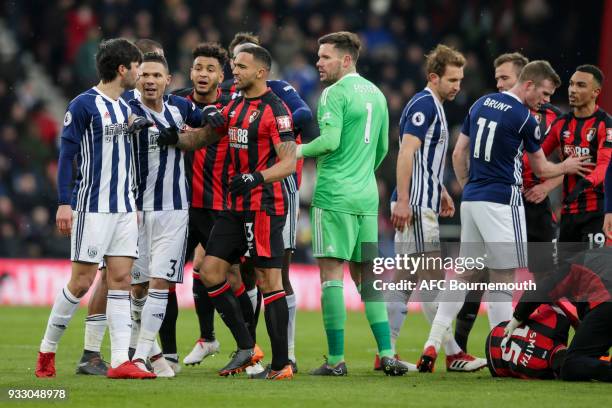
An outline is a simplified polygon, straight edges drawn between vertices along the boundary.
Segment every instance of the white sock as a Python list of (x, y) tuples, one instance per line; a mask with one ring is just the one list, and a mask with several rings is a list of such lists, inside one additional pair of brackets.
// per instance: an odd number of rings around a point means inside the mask
[(420, 297), (422, 311), (425, 316), (427, 320), (431, 325), (434, 320), (438, 307), (438, 302), (439, 290), (435, 289), (430, 290), (419, 290), (419, 299)]
[(169, 291), (166, 289), (149, 289), (147, 299), (142, 312), (140, 332), (136, 349), (133, 359), (141, 359), (144, 361), (149, 355), (152, 345), (156, 338), (164, 318), (168, 301), (168, 295)]
[(48, 321), (47, 327), (42, 341), (40, 347), (40, 352), (56, 352), (59, 341), (78, 307), (80, 299), (71, 294), (66, 285), (58, 294), (55, 299)]
[(512, 319), (513, 310), (512, 303), (512, 293), (508, 291), (489, 291), (487, 294), (487, 304), (488, 316), (491, 330), (500, 323)]
[(131, 312), (132, 326), (131, 331), (130, 342), (129, 347), (135, 349), (137, 345), (139, 336), (140, 330), (142, 311), (144, 306), (147, 299), (146, 294), (143, 298), (139, 298), (131, 297)]
[(456, 290), (451, 293), (450, 291), (444, 291), (439, 297), (438, 308), (434, 319), (432, 325), (428, 340), (425, 344), (425, 349), (432, 344), (435, 348), (438, 352), (442, 344), (444, 344), (449, 334), (449, 330), (452, 326), (452, 323), (461, 309), (462, 308), (467, 291), (465, 290)]
[(288, 324), (288, 356), (291, 361), (295, 362), (295, 334), (296, 312), (297, 308), (296, 303), (296, 294), (288, 295), (287, 294), (286, 298), (288, 306), (289, 315)]
[(257, 306), (258, 294), (258, 288), (256, 287), (252, 289), (248, 291), (247, 290), (247, 295), (248, 295), (251, 302), (252, 303), (253, 311), (256, 311)]
[(130, 292), (126, 290), (109, 290), (107, 297), (107, 306), (106, 311), (111, 342), (111, 366), (115, 368), (129, 360), (128, 353), (128, 349), (130, 340), (131, 326), (130, 303)]
[(149, 353), (149, 357), (158, 356), (156, 355), (162, 354), (162, 350), (156, 338), (153, 342), (151, 349)]
[(404, 291), (397, 291), (399, 292), (394, 292), (392, 296), (386, 304), (390, 329), (392, 350), (395, 355), (396, 353), (396, 343), (407, 315), (407, 303), (411, 294)]
[(105, 314), (93, 314), (86, 317), (85, 325), (84, 350), (99, 352), (103, 341), (107, 326), (107, 319)]

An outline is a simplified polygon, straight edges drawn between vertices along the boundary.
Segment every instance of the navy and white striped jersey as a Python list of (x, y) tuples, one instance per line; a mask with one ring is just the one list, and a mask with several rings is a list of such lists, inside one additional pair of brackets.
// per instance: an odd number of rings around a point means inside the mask
[(133, 99), (129, 103), (135, 115), (146, 117), (154, 121), (155, 125), (140, 132), (135, 140), (136, 204), (138, 210), (149, 211), (189, 209), (188, 181), (185, 175), (184, 160), (184, 153), (173, 146), (158, 147), (157, 142), (160, 128), (176, 127), (182, 130), (186, 126), (197, 128), (202, 126), (202, 111), (186, 98), (171, 95), (164, 97), (163, 108), (162, 112), (156, 112), (147, 107), (138, 99)]
[(417, 137), (421, 140), (421, 145), (415, 154), (413, 165), (409, 196), (411, 205), (432, 209), (438, 213), (440, 209), (440, 197), (442, 191), (446, 157), (448, 146), (449, 132), (444, 110), (441, 103), (428, 87), (413, 96), (404, 109), (400, 121), (400, 145), (404, 134), (410, 134)]
[(140, 93), (138, 89), (134, 88), (135, 89), (127, 90), (120, 96), (124, 99), (124, 101), (128, 102), (133, 99), (140, 99)]
[(130, 137), (127, 133), (128, 119), (132, 110), (122, 98), (115, 100), (101, 93), (96, 86), (81, 94), (71, 101), (65, 114), (62, 135), (62, 144), (78, 146), (76, 154), (77, 164), (77, 173), (75, 185), (72, 191), (71, 205), (73, 210), (85, 212), (114, 213), (135, 211), (135, 203), (132, 188), (132, 146)]
[(477, 100), (471, 107), (463, 125), (462, 133), (470, 138), (470, 155), (469, 178), (463, 192), (463, 201), (486, 201), (517, 206), (523, 205), (521, 193), (522, 179), (522, 156), (525, 148), (530, 154), (540, 150), (541, 137), (540, 130), (537, 122), (529, 110), (516, 95), (508, 92), (485, 95)]

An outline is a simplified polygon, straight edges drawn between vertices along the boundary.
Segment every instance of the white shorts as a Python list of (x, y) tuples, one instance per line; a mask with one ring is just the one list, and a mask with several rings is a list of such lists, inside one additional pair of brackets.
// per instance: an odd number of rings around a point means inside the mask
[(73, 220), (71, 234), (71, 260), (76, 261), (99, 264), (105, 256), (118, 256), (138, 258), (138, 229), (136, 212), (118, 213), (94, 213), (73, 211)]
[(140, 256), (135, 262), (132, 271), (132, 285), (147, 282), (152, 278), (164, 279), (170, 282), (182, 283), (188, 230), (188, 210), (169, 210), (167, 211), (145, 211), (139, 213), (140, 217), (138, 244)]
[(524, 207), (481, 201), (463, 201), (461, 205), (461, 243), (460, 256), (473, 258), (486, 256), (483, 263), (491, 269), (512, 269), (526, 266), (527, 252), (527, 239)]
[[(416, 206), (411, 206), (413, 213), (413, 220), (412, 225), (406, 227), (403, 232), (395, 231), (395, 249), (397, 254), (404, 254), (425, 253), (429, 252), (440, 251), (440, 239), (438, 215), (433, 209)], [(392, 212), (397, 202), (391, 202), (391, 210)]]
[(287, 193), (288, 199), (288, 210), (285, 223), (282, 234), (283, 234), (284, 249), (288, 249), (295, 250), (296, 248), (297, 224), (299, 212), (299, 191), (292, 192), (288, 191)]

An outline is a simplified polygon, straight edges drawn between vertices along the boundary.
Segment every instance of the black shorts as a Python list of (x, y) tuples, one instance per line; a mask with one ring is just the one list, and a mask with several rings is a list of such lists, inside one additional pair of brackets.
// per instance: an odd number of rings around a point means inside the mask
[(220, 211), (210, 209), (198, 208), (189, 208), (189, 229), (187, 249), (187, 258), (191, 257), (195, 248), (200, 243), (205, 250), (211, 233), (211, 232)]
[(592, 213), (570, 214), (563, 214), (561, 218), (560, 227), (560, 231), (558, 248), (559, 262), (569, 262), (576, 253), (590, 249), (604, 246), (606, 241), (605, 235), (602, 230), (604, 219), (604, 213)]
[(231, 264), (238, 263), (238, 261), (247, 251), (252, 260), (255, 267), (266, 268), (281, 268), (283, 263), (284, 245), (282, 232), (285, 224), (286, 216), (270, 216), (264, 211), (250, 212), (222, 211), (218, 215), (210, 236), (207, 251), (207, 255), (215, 256), (224, 260)]
[(563, 214), (561, 218), (559, 242), (588, 243), (590, 248), (605, 246), (605, 236), (602, 230), (605, 215), (603, 213), (589, 212), (591, 213), (571, 214)]
[(555, 228), (550, 201), (548, 197), (540, 203), (535, 204), (524, 200), (525, 215), (527, 231), (527, 239), (529, 244), (528, 253), (528, 266), (531, 273), (538, 274), (552, 272), (554, 265), (554, 248)]

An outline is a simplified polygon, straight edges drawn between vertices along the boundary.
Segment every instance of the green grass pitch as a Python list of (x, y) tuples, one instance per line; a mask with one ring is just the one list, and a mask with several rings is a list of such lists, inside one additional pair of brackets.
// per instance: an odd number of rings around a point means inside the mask
[[(362, 313), (349, 313), (346, 334), (346, 354), (349, 376), (342, 378), (325, 378), (308, 376), (308, 371), (321, 364), (326, 345), (320, 312), (300, 312), (297, 317), (296, 352), (300, 371), (293, 381), (270, 382), (250, 380), (244, 375), (222, 379), (215, 371), (225, 364), (234, 345), (229, 332), (220, 320), (216, 319), (216, 332), (221, 344), (221, 353), (194, 367), (185, 367), (176, 378), (144, 381), (111, 380), (98, 377), (76, 376), (74, 370), (82, 350), (85, 310), (80, 308), (63, 338), (57, 356), (57, 377), (53, 379), (37, 379), (34, 375), (37, 350), (50, 310), (46, 308), (16, 308), (0, 307), (0, 388), (4, 395), (0, 396), (0, 406), (13, 407), (29, 406), (96, 407), (156, 407), (163, 408), (202, 407), (342, 407), (498, 407), (604, 407), (610, 404), (610, 385), (597, 383), (566, 383), (558, 381), (528, 381), (492, 378), (486, 369), (476, 373), (465, 374), (445, 373), (444, 356), (439, 357), (436, 373), (430, 374), (410, 373), (403, 377), (387, 377), (371, 369), (376, 346)], [(427, 335), (427, 325), (421, 314), (411, 314), (405, 324), (398, 347), (403, 359), (415, 362)], [(6, 396), (7, 388), (59, 388), (68, 389), (67, 401), (9, 401)], [(194, 310), (180, 310), (177, 339), (181, 358), (189, 352), (197, 335), (197, 322)], [(488, 324), (486, 317), (480, 316), (470, 339), (469, 351), (484, 357), (484, 342)], [(267, 354), (270, 350), (262, 315), (258, 333), (260, 344)], [(108, 334), (104, 342), (103, 354), (109, 358)]]

